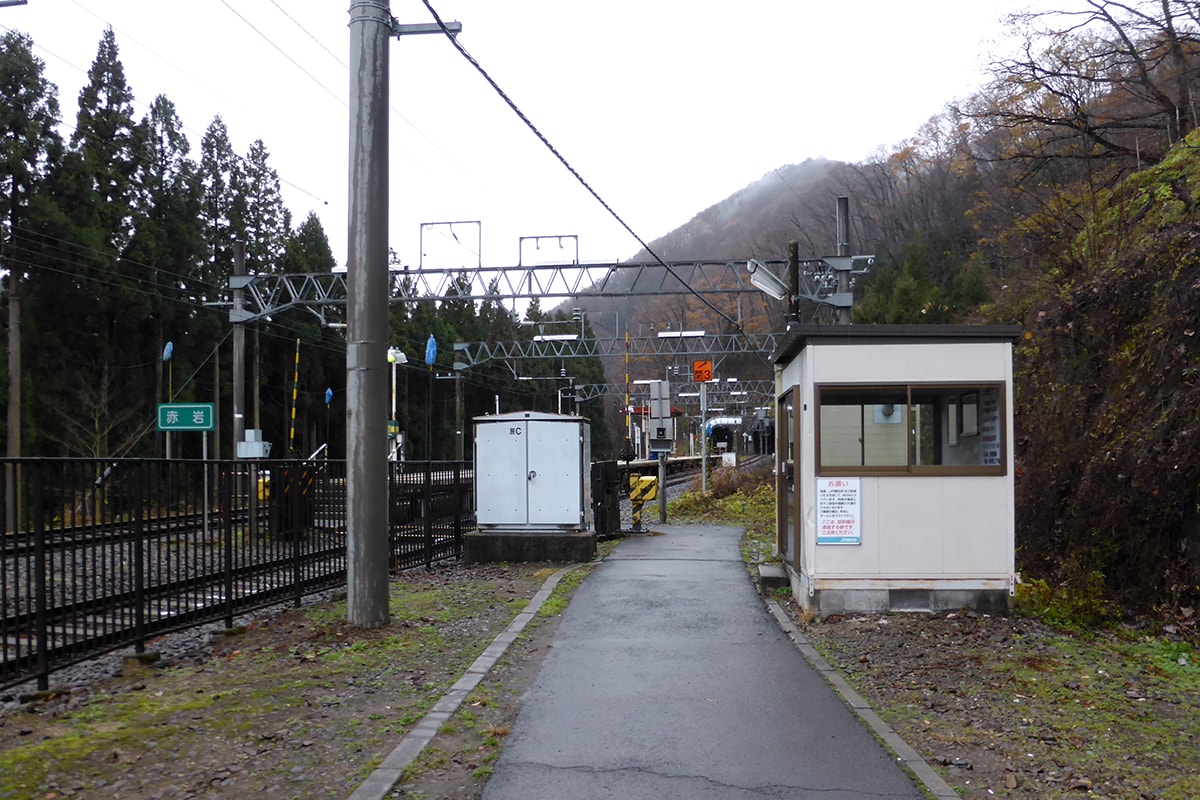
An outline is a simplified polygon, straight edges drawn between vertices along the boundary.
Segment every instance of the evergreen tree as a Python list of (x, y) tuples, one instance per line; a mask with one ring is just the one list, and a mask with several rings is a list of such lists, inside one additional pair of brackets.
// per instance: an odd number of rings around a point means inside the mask
[(207, 129), (201, 143), (200, 179), (203, 190), (202, 219), (204, 223), (209, 265), (204, 276), (206, 282), (216, 286), (225, 286), (232, 271), (235, 242), (241, 239), (244, 233), (246, 212), (242, 188), (244, 181), (241, 164), (234, 151), (224, 122), (218, 115)]
[(306, 273), (332, 273), (337, 264), (322, 225), (315, 212), (310, 212), (297, 229), (290, 234), (285, 245), (282, 259), (283, 271), (289, 274)]
[(7, 132), (0, 139), (0, 268), (8, 272), (4, 296), (9, 327), (5, 403), (8, 410), (5, 429), (8, 456), (22, 455), (22, 371), (21, 358), (22, 318), (20, 300), (25, 273), (40, 250), (34, 243), (29, 225), (31, 204), (49, 172), (61, 159), (62, 143), (56, 132), (59, 113), (56, 87), (44, 78), (44, 64), (32, 54), (32, 39), (21, 34), (10, 32), (0, 37), (0, 130)]
[(290, 214), (284, 206), (280, 192), (280, 183), (276, 171), (268, 165), (269, 153), (261, 140), (256, 140), (251, 146), (249, 153), (242, 166), (243, 181), (244, 225), (243, 233), (246, 246), (246, 263), (249, 274), (282, 271), (283, 256), (290, 233)]
[(40, 269), (30, 277), (30, 294), (40, 325), (31, 377), (39, 395), (34, 420), (40, 434), (59, 448), (56, 452), (107, 457), (125, 451), (135, 440), (146, 397), (153, 397), (144, 365), (151, 362), (140, 343), (139, 325), (152, 311), (151, 296), (142, 289), (147, 276), (141, 265), (129, 260), (127, 250), (133, 237), (137, 192), (134, 180), (145, 135), (132, 116), (132, 93), (126, 83), (112, 29), (104, 32), (87, 84), (80, 93), (76, 127), (62, 167), (48, 185), (53, 202), (40, 222), (42, 235), (54, 245)]
[[(215, 312), (206, 313), (190, 302), (181, 287), (196, 284), (205, 252), (203, 224), (200, 219), (201, 195), (196, 164), (188, 158), (190, 147), (172, 101), (160, 94), (140, 124), (146, 133), (137, 176), (138, 202), (135, 212), (135, 234), (129, 250), (129, 260), (142, 266), (149, 277), (144, 286), (150, 295), (151, 312), (144, 320), (138, 336), (153, 363), (154, 403), (196, 396), (195, 387), (165, 384), (162, 353), (168, 340), (179, 353), (172, 357), (171, 373), (189, 374), (204, 357), (206, 348), (198, 344), (206, 334), (198, 326), (211, 327)], [(175, 390), (176, 397), (166, 398), (169, 390)], [(215, 294), (212, 287), (206, 287), (207, 294)]]
[(101, 231), (106, 245), (116, 254), (122, 254), (132, 234), (132, 216), (130, 212), (134, 177), (138, 169), (145, 132), (135, 123), (132, 108), (133, 94), (126, 82), (113, 30), (109, 27), (102, 35), (96, 58), (88, 74), (88, 82), (81, 91), (75, 130), (71, 138), (72, 155), (81, 160), (82, 173), (87, 176), (94, 198), (91, 223)]
[[(315, 314), (299, 309), (253, 325), (255, 348), (261, 367), (262, 406), (261, 413), (264, 437), (278, 443), (277, 452), (282, 454), (290, 446), (292, 455), (306, 456), (328, 443), (330, 457), (345, 457), (344, 408), (341, 404), (345, 386), (345, 341), (340, 331), (321, 326)], [(287, 236), (279, 263), (280, 271), (291, 273), (309, 272), (330, 273), (335, 265), (329, 243), (318, 218), (311, 213), (301, 225)], [(341, 412), (335, 416), (332, 407), (326, 408), (324, 397), (326, 389), (333, 389)], [(297, 384), (296, 339), (301, 341)], [(292, 416), (293, 389), (295, 393), (295, 423)]]
[(44, 63), (33, 55), (31, 39), (22, 34), (10, 32), (0, 37), (0, 129), (7, 133), (0, 138), (0, 199), (4, 239), (11, 247), (16, 232), (27, 211), (31, 197), (43, 181), (49, 169), (61, 156), (62, 143), (55, 129), (59, 121), (59, 109), (56, 88), (44, 78)]

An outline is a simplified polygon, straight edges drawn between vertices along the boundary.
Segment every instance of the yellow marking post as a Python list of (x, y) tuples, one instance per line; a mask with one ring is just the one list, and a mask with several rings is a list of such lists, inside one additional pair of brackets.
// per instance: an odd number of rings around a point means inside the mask
[(658, 482), (656, 476), (643, 476), (636, 474), (630, 474), (630, 496), (632, 508), (633, 530), (641, 530), (641, 517), (642, 507), (645, 502), (657, 499), (657, 488)]

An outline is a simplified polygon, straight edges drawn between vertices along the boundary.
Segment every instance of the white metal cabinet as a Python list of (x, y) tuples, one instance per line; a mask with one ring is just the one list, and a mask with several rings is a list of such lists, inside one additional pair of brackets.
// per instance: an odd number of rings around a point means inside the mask
[(590, 467), (590, 440), (586, 419), (564, 415), (515, 412), (476, 418), (475, 457), (476, 518), (480, 529), (544, 530), (585, 529), (591, 484), (585, 471)]

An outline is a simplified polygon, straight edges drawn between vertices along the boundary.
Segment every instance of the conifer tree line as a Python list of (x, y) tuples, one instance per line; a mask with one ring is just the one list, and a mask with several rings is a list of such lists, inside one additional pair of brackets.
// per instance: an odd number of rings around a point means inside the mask
[[(236, 245), (243, 245), (247, 273), (329, 273), (338, 266), (320, 221), (312, 212), (297, 225), (283, 203), (267, 144), (257, 139), (243, 155), (235, 152), (225, 122), (217, 115), (194, 150), (171, 99), (160, 94), (139, 117), (121, 61), (113, 30), (104, 32), (74, 113), (74, 126), (27, 35), (8, 31), (0, 40), (0, 268), (7, 333), (0, 392), (8, 412), (1, 429), (10, 456), (162, 457), (165, 437), (154, 430), (156, 404), (164, 402), (215, 402), (220, 428), (209, 455), (231, 458), (231, 340), (227, 306)], [(504, 395), (504, 409), (557, 410), (559, 384), (604, 382), (599, 364), (577, 360), (570, 364), (487, 365), (463, 372), (461, 388), (451, 379), (454, 340), (495, 341), (528, 334), (500, 303), (443, 302), (392, 307), (392, 343), (411, 357), (397, 372), (395, 402), (409, 457), (453, 459), (458, 441), (456, 389), (462, 388), (464, 427), (469, 441), (471, 416), (495, 411), (498, 393)], [(345, 455), (345, 336), (301, 309), (248, 325), (246, 428), (261, 428), (274, 456), (305, 456), (327, 442), (331, 458)], [(431, 332), (440, 344), (429, 407), (430, 377), (421, 357)], [(172, 456), (200, 457), (199, 436), (175, 435)], [(517, 370), (557, 380), (516, 381)], [(298, 380), (294, 380), (297, 339), (300, 343)], [(593, 441), (607, 442), (604, 432), (594, 432)]]

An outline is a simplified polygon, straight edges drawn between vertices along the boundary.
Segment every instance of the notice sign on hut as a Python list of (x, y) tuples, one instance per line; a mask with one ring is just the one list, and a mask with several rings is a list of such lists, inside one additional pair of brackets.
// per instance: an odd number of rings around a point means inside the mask
[(852, 545), (861, 545), (861, 493), (860, 478), (817, 478), (817, 544)]

